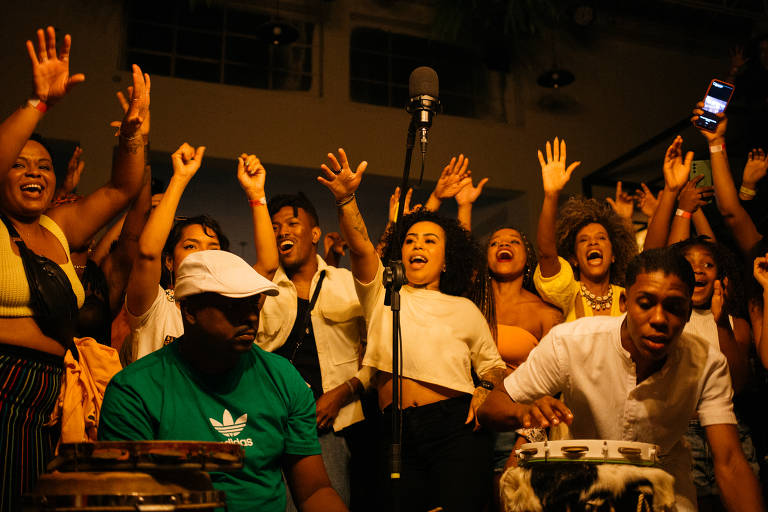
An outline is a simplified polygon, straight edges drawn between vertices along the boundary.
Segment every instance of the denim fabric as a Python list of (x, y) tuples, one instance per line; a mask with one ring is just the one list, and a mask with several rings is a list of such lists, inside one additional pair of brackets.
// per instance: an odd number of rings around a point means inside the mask
[[(698, 496), (720, 495), (716, 481), (712, 454), (707, 440), (705, 427), (701, 426), (698, 420), (694, 419), (689, 422), (688, 430), (685, 435), (685, 439), (690, 448), (692, 459), (692, 476)], [(739, 422), (737, 428), (743, 451), (747, 460), (755, 475), (759, 477), (759, 467), (755, 449), (748, 429)]]

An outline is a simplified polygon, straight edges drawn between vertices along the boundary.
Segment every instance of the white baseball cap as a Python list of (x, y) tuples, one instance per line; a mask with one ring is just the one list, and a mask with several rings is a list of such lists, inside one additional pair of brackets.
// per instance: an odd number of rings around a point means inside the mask
[(222, 250), (206, 250), (192, 253), (185, 258), (179, 266), (174, 288), (174, 295), (178, 300), (189, 296), (209, 292), (233, 298), (243, 298), (262, 293), (273, 296), (278, 294), (278, 287), (271, 281), (262, 276), (240, 257), (232, 253)]

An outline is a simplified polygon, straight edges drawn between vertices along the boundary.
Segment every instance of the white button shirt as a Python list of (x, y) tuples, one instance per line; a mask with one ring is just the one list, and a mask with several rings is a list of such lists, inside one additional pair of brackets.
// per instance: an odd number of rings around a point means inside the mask
[[(360, 368), (365, 336), (365, 323), (362, 310), (355, 291), (354, 278), (349, 270), (328, 265), (317, 255), (318, 269), (311, 281), (310, 298), (314, 292), (321, 271), (327, 271), (317, 301), (310, 315), (317, 349), (324, 393), (331, 390), (353, 377), (357, 377), (365, 388), (369, 386), (371, 371)], [(297, 290), (280, 266), (273, 279), (279, 290), (279, 295), (266, 297), (261, 313), (256, 342), (261, 348), (271, 352), (281, 347), (286, 341), (296, 320), (297, 312)], [(334, 430), (338, 431), (364, 418), (361, 402), (358, 398), (341, 408), (334, 422)]]
[(684, 333), (674, 343), (662, 368), (638, 384), (635, 364), (621, 343), (620, 328), (626, 314), (619, 317), (590, 317), (559, 325), (551, 329), (520, 367), (504, 380), (505, 388), (512, 399), (519, 402), (530, 402), (543, 396), (563, 393), (563, 400), (575, 415), (571, 428), (574, 438), (637, 441), (660, 445), (660, 465), (674, 476), (678, 511), (695, 511), (696, 496), (690, 473), (690, 454), (682, 439), (690, 418), (698, 413), (702, 425), (736, 424), (732, 403), (732, 390), (725, 357), (706, 340)]

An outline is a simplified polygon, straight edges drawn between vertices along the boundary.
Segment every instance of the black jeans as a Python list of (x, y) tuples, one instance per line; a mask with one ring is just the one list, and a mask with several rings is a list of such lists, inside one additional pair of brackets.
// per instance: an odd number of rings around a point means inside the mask
[(406, 408), (403, 413), (402, 460), (401, 479), (391, 480), (389, 476), (389, 447), (391, 443), (391, 406), (384, 410), (380, 423), (382, 446), (380, 453), (381, 510), (391, 510), (395, 492), (400, 496), (400, 511), (425, 512), (439, 506), (445, 511), (471, 512), (483, 510), (492, 492), (492, 456), (493, 440), (490, 433), (483, 430), (473, 433), (473, 424), (465, 425), (471, 397), (467, 395), (418, 407)]

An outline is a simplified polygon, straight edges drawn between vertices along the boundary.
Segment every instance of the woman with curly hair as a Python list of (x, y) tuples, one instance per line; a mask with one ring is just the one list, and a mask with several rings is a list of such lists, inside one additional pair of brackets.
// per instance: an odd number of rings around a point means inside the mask
[[(401, 290), (402, 381), (400, 385), (400, 403), (393, 406), (403, 409), (401, 477), (398, 481), (401, 510), (427, 510), (442, 506), (444, 510), (481, 511), (490, 495), (492, 440), (489, 433), (479, 428), (475, 412), (493, 387), (501, 384), (507, 368), (499, 355), (484, 316), (471, 301), (462, 296), (468, 292), (479, 261), (479, 249), (468, 232), (453, 220), (422, 209), (403, 217), (400, 232), (387, 235), (385, 253), (402, 260), (407, 284)], [(363, 364), (376, 372), (373, 382), (378, 391), (379, 405), (385, 416), (392, 415), (392, 312), (384, 303), (383, 269), (356, 203), (355, 194), (368, 163), (363, 162), (352, 173), (345, 152), (339, 148), (339, 157), (328, 154), (330, 165), (322, 165), (324, 176), (317, 179), (335, 195), (341, 229), (350, 249), (351, 267), (368, 329), (368, 344)], [(389, 421), (383, 420), (382, 443), (389, 441)], [(471, 374), (472, 368), (480, 378), (480, 385), (476, 388)], [(385, 487), (389, 481), (383, 471), (381, 477)], [(386, 510), (391, 508), (386, 499), (381, 503)], [(386, 488), (383, 495), (392, 495)]]
[(559, 308), (564, 314), (567, 322), (585, 316), (603, 315), (618, 316), (624, 312), (623, 282), (626, 265), (637, 252), (635, 238), (622, 219), (612, 209), (609, 204), (597, 200), (578, 197), (569, 199), (558, 212), (558, 200), (561, 192), (580, 162), (575, 162), (566, 167), (566, 144), (556, 137), (553, 146), (546, 142), (546, 161), (542, 152), (538, 150), (538, 156), (541, 166), (544, 191), (544, 199), (538, 225), (537, 241), (539, 252), (539, 264), (534, 274), (534, 283), (542, 298)]
[[(742, 447), (747, 460), (755, 473), (759, 472), (757, 457), (749, 429), (742, 420), (744, 416), (739, 396), (746, 388), (750, 375), (749, 353), (751, 342), (750, 326), (745, 319), (743, 285), (738, 265), (733, 254), (721, 245), (702, 236), (681, 241), (673, 246), (679, 249), (691, 265), (695, 276), (695, 285), (692, 298), (693, 308), (690, 319), (683, 330), (707, 340), (726, 357), (734, 393), (734, 406), (738, 422), (737, 426)], [(693, 481), (696, 487), (699, 510), (718, 510), (720, 505), (719, 491), (714, 481), (714, 463), (707, 443), (705, 430), (696, 417), (689, 422), (685, 438), (691, 448)]]

